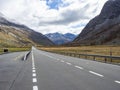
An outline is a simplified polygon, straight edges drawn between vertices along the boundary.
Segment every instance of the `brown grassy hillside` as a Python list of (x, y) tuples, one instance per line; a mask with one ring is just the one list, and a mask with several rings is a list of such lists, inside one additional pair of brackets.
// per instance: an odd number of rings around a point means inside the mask
[(33, 44), (36, 44), (28, 38), (29, 33), (25, 31), (17, 29), (18, 28), (14, 28), (9, 26), (5, 26), (1, 25), (0, 28), (0, 47), (9, 47), (7, 46), (12, 47), (20, 47), (29, 46)]

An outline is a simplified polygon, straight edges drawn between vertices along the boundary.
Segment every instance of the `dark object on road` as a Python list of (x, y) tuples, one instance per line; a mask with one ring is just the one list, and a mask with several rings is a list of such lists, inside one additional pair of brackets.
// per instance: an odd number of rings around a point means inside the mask
[(4, 52), (8, 52), (9, 50), (5, 48), (4, 50), (3, 48)]

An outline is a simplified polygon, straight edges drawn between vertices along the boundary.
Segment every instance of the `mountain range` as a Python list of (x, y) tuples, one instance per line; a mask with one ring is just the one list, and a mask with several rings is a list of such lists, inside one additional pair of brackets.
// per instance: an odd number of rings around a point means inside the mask
[(59, 45), (67, 43), (73, 41), (76, 37), (77, 36), (71, 33), (69, 33), (63, 34), (59, 33), (55, 32), (57, 33), (49, 33), (44, 35), (47, 37), (57, 45)]
[(102, 44), (109, 45), (120, 45), (120, 0), (110, 0), (106, 2), (100, 14), (91, 20), (90, 21), (82, 31), (75, 39), (71, 44), (72, 45), (83, 45), (81, 44), (86, 45), (104, 45)]
[[(54, 45), (54, 42), (57, 45), (65, 44), (68, 45), (105, 45), (120, 45), (120, 0), (108, 0), (105, 4), (100, 14), (91, 20), (89, 22), (78, 36), (74, 35), (70, 33), (65, 34), (57, 33), (51, 33), (44, 35), (40, 33), (36, 32), (33, 30), (24, 25), (18, 24), (10, 21), (6, 19), (6, 18), (1, 12), (0, 15), (0, 47), (7, 46), (17, 46), (42, 45), (49, 46)], [(66, 44), (67, 43), (69, 44)]]
[(43, 45), (47, 46), (54, 45), (54, 43), (45, 36), (42, 34), (38, 32), (36, 32), (33, 30), (24, 25), (14, 23), (6, 19), (2, 13), (0, 13), (0, 47), (4, 47), (7, 46), (5, 47), (12, 46), (10, 47), (14, 46), (12, 47), (19, 46), (23, 46), (38, 45)]

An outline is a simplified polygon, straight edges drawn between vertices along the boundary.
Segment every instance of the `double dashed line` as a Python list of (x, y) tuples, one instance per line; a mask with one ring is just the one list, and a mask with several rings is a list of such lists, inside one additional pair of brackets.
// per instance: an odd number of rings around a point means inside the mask
[(35, 65), (33, 52), (32, 50), (32, 77), (33, 77), (32, 81), (34, 85), (33, 86), (33, 90), (38, 90), (38, 86), (36, 85), (37, 83), (37, 78)]

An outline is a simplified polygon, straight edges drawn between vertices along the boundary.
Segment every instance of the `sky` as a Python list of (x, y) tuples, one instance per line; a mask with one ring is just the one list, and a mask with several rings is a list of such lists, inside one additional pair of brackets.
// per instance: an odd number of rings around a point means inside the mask
[(0, 13), (4, 14), (4, 15), (12, 21), (15, 22), (23, 24), (33, 29), (38, 32), (42, 33), (42, 34), (58, 32), (61, 33), (70, 33), (79, 34), (90, 20), (99, 14), (103, 6), (107, 0), (0, 0)]

